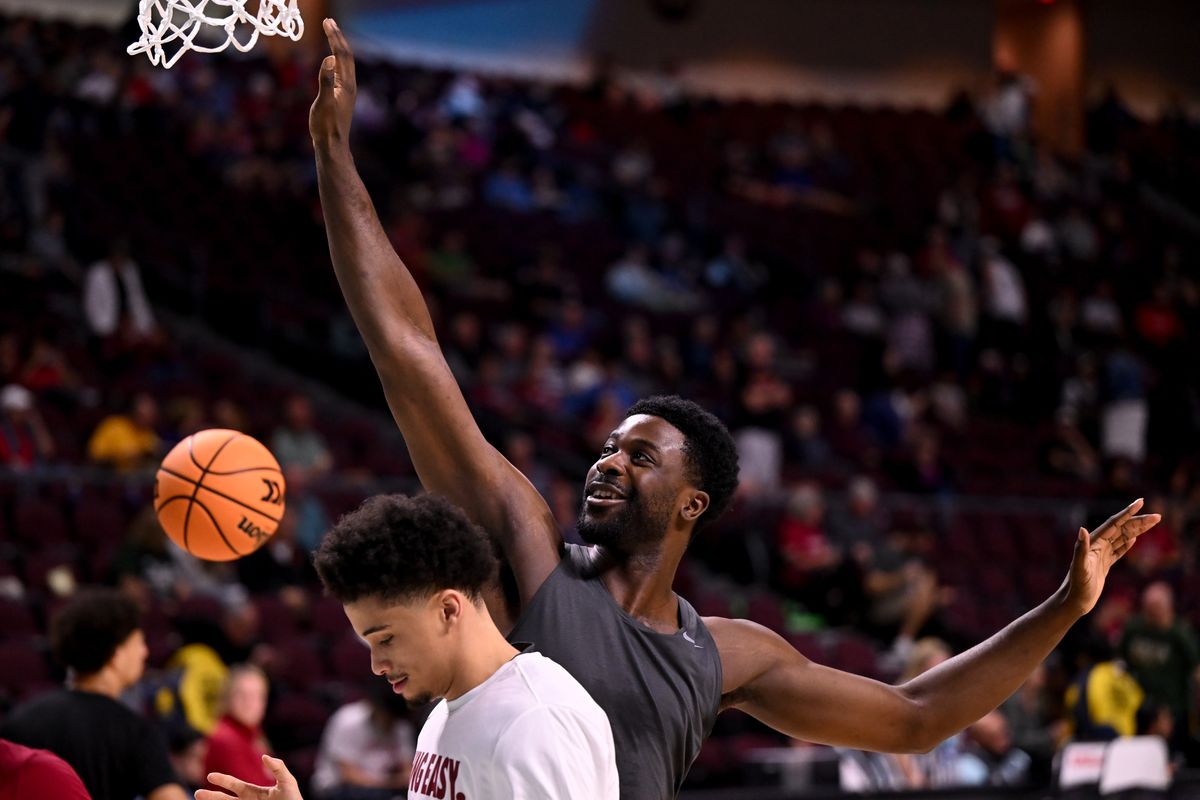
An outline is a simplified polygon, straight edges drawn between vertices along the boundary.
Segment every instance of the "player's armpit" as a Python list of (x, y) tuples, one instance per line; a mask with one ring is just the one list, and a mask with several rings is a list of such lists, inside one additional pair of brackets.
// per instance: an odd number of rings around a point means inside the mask
[(812, 662), (767, 628), (746, 620), (704, 618), (720, 652), (724, 678), (722, 708), (738, 708), (788, 736), (814, 743), (885, 752), (925, 752), (937, 743), (924, 735), (919, 705), (901, 689), (868, 678), (835, 670)]

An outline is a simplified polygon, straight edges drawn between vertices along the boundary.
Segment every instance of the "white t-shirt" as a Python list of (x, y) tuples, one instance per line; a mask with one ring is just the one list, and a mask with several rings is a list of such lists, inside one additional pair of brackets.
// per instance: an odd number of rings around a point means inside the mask
[(505, 664), (486, 681), (455, 700), (438, 702), (419, 734), (407, 797), (445, 800), (617, 800), (619, 792), (612, 732), (606, 715), (574, 678), (556, 663), (536, 653), (522, 653)]
[(341, 784), (339, 762), (348, 763), (377, 781), (386, 781), (411, 762), (414, 750), (412, 725), (404, 720), (397, 720), (386, 730), (381, 730), (371, 720), (371, 704), (365, 700), (341, 706), (330, 718), (323, 732), (316, 760), (312, 784), (317, 792), (328, 792)]

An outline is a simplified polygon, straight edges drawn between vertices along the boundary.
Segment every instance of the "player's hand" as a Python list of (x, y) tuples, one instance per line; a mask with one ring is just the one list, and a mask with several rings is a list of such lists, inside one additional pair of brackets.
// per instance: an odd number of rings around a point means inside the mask
[(327, 18), (322, 25), (333, 54), (324, 58), (320, 68), (318, 94), (310, 110), (310, 133), (316, 146), (323, 147), (348, 142), (356, 95), (356, 81), (354, 57), (347, 39), (334, 20)]
[(1140, 497), (1123, 510), (1111, 517), (1091, 534), (1084, 528), (1079, 529), (1073, 557), (1067, 581), (1068, 602), (1074, 604), (1080, 614), (1086, 614), (1094, 608), (1101, 594), (1106, 577), (1112, 565), (1129, 551), (1138, 536), (1155, 526), (1162, 519), (1160, 514), (1136, 515), (1143, 505), (1143, 501)]
[[(211, 773), (206, 777), (210, 783), (232, 793), (239, 800), (303, 800), (295, 778), (290, 773), (282, 760), (264, 754), (261, 759), (276, 781), (275, 785), (270, 787), (257, 786), (222, 773)], [(198, 790), (195, 794), (196, 800), (229, 800), (230, 795), (222, 792), (210, 790)]]

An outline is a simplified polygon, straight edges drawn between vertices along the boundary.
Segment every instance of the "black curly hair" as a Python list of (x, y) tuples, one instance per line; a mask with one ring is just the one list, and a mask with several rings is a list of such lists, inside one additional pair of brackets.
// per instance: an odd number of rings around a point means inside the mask
[(314, 565), (327, 591), (344, 605), (372, 596), (386, 602), (406, 602), (445, 589), (456, 589), (477, 600), (498, 571), (498, 563), (486, 533), (468, 519), (464, 512), (444, 499), (426, 494), (415, 496), (394, 494), (373, 496), (355, 510), (343, 516), (324, 537), (314, 556)]
[(56, 660), (63, 666), (82, 676), (92, 675), (101, 671), (112, 658), (117, 648), (142, 626), (140, 609), (133, 600), (112, 589), (88, 589), (82, 591), (56, 615), (50, 626), (51, 647)]
[(697, 521), (693, 533), (720, 517), (730, 504), (738, 484), (739, 467), (737, 450), (733, 439), (725, 424), (713, 414), (694, 402), (676, 395), (660, 395), (641, 399), (626, 411), (625, 417), (642, 414), (661, 418), (679, 430), (685, 436), (686, 479), (709, 495), (710, 502), (705, 512)]

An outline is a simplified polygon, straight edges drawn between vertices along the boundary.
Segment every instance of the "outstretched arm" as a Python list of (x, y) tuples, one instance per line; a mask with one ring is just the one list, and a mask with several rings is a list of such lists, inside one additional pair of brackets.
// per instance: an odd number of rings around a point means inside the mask
[(348, 143), (356, 90), (354, 59), (347, 40), (334, 21), (327, 18), (323, 27), (333, 52), (321, 65), (319, 93), (309, 114), (320, 192), (332, 261), (341, 289), (381, 380), (388, 404), (403, 434), (423, 486), (462, 507), (472, 519), (498, 539), (515, 574), (522, 601), (528, 601), (558, 562), (561, 541), (550, 509), (526, 478), (486, 441), (471, 414), (438, 345), (431, 319), (418, 285), (391, 246), (355, 166)]
[(1143, 503), (1140, 499), (1104, 523), (1093, 535), (1080, 528), (1069, 574), (1061, 587), (1046, 601), (987, 640), (902, 685), (893, 686), (812, 663), (771, 631), (745, 620), (705, 619), (716, 641), (725, 670), (723, 706), (739, 708), (785, 734), (813, 742), (887, 752), (924, 752), (986, 714), (1011, 695), (1058, 643), (1069, 628), (1096, 604), (1109, 569), (1132, 545), (1136, 537), (1159, 522), (1159, 514), (1134, 516)]

